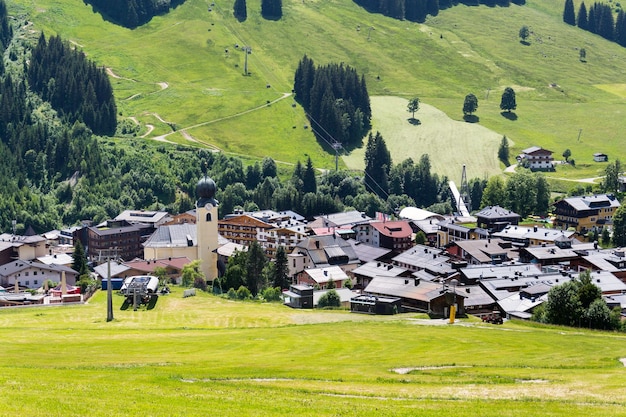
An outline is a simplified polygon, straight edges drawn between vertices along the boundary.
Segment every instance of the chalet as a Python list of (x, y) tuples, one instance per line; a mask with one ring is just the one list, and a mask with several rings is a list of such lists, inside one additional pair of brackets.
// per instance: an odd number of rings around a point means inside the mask
[(41, 288), (45, 281), (50, 280), (54, 282), (60, 282), (64, 272), (67, 285), (75, 285), (78, 274), (79, 273), (68, 267), (51, 264), (47, 265), (39, 262), (17, 260), (0, 266), (0, 285), (7, 287), (15, 286), (17, 281), (21, 287), (26, 287), (32, 289)]
[(491, 232), (497, 232), (502, 230), (509, 225), (517, 225), (521, 219), (520, 215), (511, 211), (498, 206), (487, 206), (475, 215), (477, 219), (477, 226), (488, 230)]
[(513, 246), (522, 247), (542, 245), (542, 244), (551, 245), (555, 243), (555, 240), (564, 236), (567, 238), (572, 238), (576, 233), (572, 231), (551, 229), (536, 226), (530, 227), (511, 225), (501, 231), (492, 234), (492, 237), (511, 242)]
[(503, 240), (495, 239), (461, 240), (450, 243), (445, 250), (452, 256), (465, 261), (470, 265), (485, 264), (491, 264), (495, 265), (515, 259), (518, 256), (516, 250), (511, 243)]
[(412, 272), (407, 269), (382, 262), (369, 262), (354, 269), (351, 273), (354, 277), (356, 281), (355, 288), (361, 289), (366, 287), (374, 278), (379, 276), (398, 277), (410, 277)]
[(195, 208), (194, 210), (190, 210), (186, 212), (171, 216), (171, 218), (166, 222), (162, 224), (165, 226), (180, 224), (195, 224), (197, 220), (196, 218), (197, 214)]
[(412, 272), (425, 271), (434, 277), (445, 278), (457, 272), (451, 265), (449, 257), (442, 254), (442, 251), (427, 246), (417, 245), (410, 249), (393, 258), (392, 261), (393, 265), (410, 270)]
[(408, 249), (412, 246), (412, 229), (407, 221), (385, 221), (383, 222), (373, 222), (359, 225), (352, 228), (356, 233), (356, 239), (364, 243), (368, 243), (373, 246), (386, 248), (398, 253)]
[(442, 284), (418, 279), (386, 277), (377, 277), (365, 288), (364, 293), (368, 295), (388, 297), (401, 299), (402, 310), (406, 312), (418, 312), (427, 313), (435, 317), (448, 317), (450, 308), (453, 304), (457, 304), (457, 314), (461, 315), (464, 314), (464, 304), (465, 294), (458, 289), (454, 289)]
[(517, 158), (520, 164), (521, 165), (530, 169), (531, 170), (554, 170), (554, 160), (552, 151), (535, 146), (523, 150), (521, 154)]
[(573, 228), (578, 232), (582, 234), (586, 233), (591, 230), (600, 230), (605, 227), (611, 227), (614, 213), (620, 206), (618, 199), (612, 194), (599, 194), (601, 195), (571, 197), (563, 199), (553, 203), (555, 218), (554, 225), (564, 229)]
[(346, 282), (350, 279), (346, 273), (338, 266), (329, 266), (321, 268), (310, 268), (299, 272), (296, 277), (296, 285), (308, 285), (321, 288), (319, 289), (336, 288), (343, 288)]
[(38, 235), (17, 235), (6, 233), (0, 234), (0, 262), (5, 263), (18, 259), (19, 260), (32, 260), (38, 257), (42, 257), (48, 254), (46, 246), (46, 239)]
[(353, 249), (351, 244), (335, 235), (330, 235), (326, 236), (316, 236), (306, 238), (297, 244), (293, 251), (288, 256), (289, 275), (294, 278), (299, 272), (309, 268), (322, 268), (334, 265), (339, 266), (344, 272), (348, 273), (359, 265), (360, 261)]
[(455, 241), (487, 238), (489, 234), (487, 230), (478, 227), (474, 224), (457, 222), (454, 218), (449, 218), (438, 223), (439, 229), (437, 233), (437, 246), (442, 247), (446, 246)]

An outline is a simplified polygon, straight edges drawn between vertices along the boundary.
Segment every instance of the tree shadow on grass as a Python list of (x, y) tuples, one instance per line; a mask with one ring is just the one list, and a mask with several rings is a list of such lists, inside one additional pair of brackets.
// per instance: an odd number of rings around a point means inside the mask
[(464, 115), (463, 118), (464, 121), (468, 123), (478, 123), (480, 119), (478, 116), (474, 115)]
[(408, 118), (410, 119), (406, 119), (408, 120), (410, 124), (415, 125), (421, 125), (421, 121), (419, 119), (413, 118)]
[(524, 40), (520, 40), (520, 43), (526, 46), (529, 46), (530, 44), (530, 42)]
[(507, 119), (513, 121), (515, 121), (519, 118), (518, 117), (515, 112), (504, 111), (500, 113), (500, 114)]

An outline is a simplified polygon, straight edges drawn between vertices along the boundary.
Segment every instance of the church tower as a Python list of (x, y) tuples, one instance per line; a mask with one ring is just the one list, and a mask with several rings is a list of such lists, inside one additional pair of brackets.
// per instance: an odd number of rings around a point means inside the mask
[(198, 181), (196, 188), (196, 192), (198, 199), (196, 203), (197, 251), (198, 249), (198, 255), (197, 259), (201, 260), (200, 268), (209, 282), (218, 277), (217, 260), (218, 236), (218, 203), (215, 198), (216, 188), (215, 182), (205, 174), (203, 178)]

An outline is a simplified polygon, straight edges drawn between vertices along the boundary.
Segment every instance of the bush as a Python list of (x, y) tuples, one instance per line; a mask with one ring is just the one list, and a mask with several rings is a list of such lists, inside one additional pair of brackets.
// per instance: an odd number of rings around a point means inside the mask
[(320, 297), (318, 304), (318, 308), (328, 308), (326, 307), (335, 308), (339, 308), (341, 305), (339, 294), (333, 289), (331, 289), (325, 294)]
[(274, 287), (276, 288), (269, 287), (262, 291), (262, 297), (265, 301), (270, 302), (277, 302), (282, 300), (282, 292), (280, 288), (281, 287)]
[(193, 287), (199, 289), (203, 291), (206, 291), (207, 287), (206, 281), (202, 278), (200, 277), (196, 277), (194, 281)]
[(237, 291), (237, 298), (240, 300), (244, 300), (251, 299), (252, 297), (252, 295), (249, 289), (243, 285), (239, 287), (239, 289)]
[(228, 290), (227, 294), (227, 298), (232, 299), (237, 299), (237, 293), (232, 287)]

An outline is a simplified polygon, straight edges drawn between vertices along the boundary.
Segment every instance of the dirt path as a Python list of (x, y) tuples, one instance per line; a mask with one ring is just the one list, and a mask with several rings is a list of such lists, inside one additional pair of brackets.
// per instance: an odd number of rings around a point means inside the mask
[[(166, 134), (151, 138), (157, 141), (170, 142), (166, 138), (171, 135), (175, 133), (180, 133), (184, 135), (186, 134), (188, 130), (229, 119), (241, 116), (252, 112), (257, 111), (291, 96), (293, 93), (283, 93), (282, 96), (270, 102), (241, 112), (204, 122), (200, 123), (170, 132)], [(152, 114), (164, 123), (168, 124), (170, 123), (163, 120), (155, 113)], [(211, 145), (204, 143), (202, 144), (206, 145), (211, 146)], [(199, 142), (195, 138), (194, 141)]]
[(145, 138), (146, 137), (153, 131), (155, 127), (154, 126), (150, 124), (146, 124), (147, 132), (140, 136), (141, 138)]

